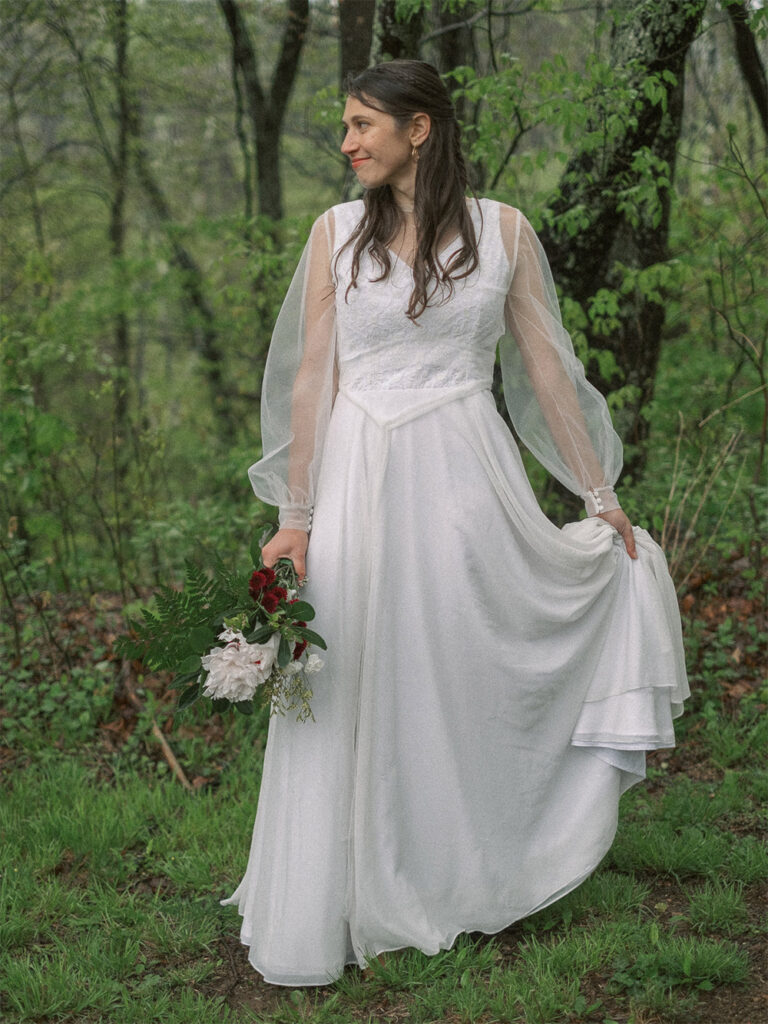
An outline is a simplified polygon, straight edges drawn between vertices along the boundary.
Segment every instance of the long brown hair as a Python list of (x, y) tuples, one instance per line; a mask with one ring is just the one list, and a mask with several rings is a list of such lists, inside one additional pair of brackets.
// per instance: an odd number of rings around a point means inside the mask
[[(414, 285), (406, 315), (415, 322), (438, 292), (445, 292), (441, 301), (453, 294), (454, 281), (468, 276), (479, 266), (476, 232), (465, 199), (469, 177), (460, 144), (460, 130), (450, 96), (436, 69), (427, 62), (399, 59), (373, 66), (348, 79), (345, 85), (346, 92), (364, 104), (394, 117), (399, 127), (406, 128), (415, 113), (427, 113), (431, 120), (431, 131), (419, 150), (415, 185), (414, 214), (417, 230), (417, 248), (413, 268)], [(396, 204), (389, 184), (365, 191), (365, 213), (340, 252), (354, 242), (350, 284), (348, 289), (356, 286), (361, 256), (367, 250), (383, 271), (376, 281), (384, 280), (391, 273), (391, 254), (388, 246), (403, 222), (403, 214)], [(461, 245), (445, 266), (440, 258), (439, 242), (457, 226)]]

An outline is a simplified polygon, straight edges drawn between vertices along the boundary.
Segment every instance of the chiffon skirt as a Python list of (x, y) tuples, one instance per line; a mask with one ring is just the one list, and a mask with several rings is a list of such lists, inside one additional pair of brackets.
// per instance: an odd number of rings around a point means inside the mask
[(309, 551), (306, 597), (317, 609), (316, 627), (329, 643), (324, 669), (312, 677), (314, 722), (297, 723), (291, 716), (272, 718), (246, 875), (225, 903), (237, 906), (250, 961), (268, 982), (285, 985), (325, 984), (339, 976), (345, 964), (408, 945), (435, 954), (464, 931), (494, 932), (552, 902), (579, 884), (603, 858), (615, 833), (619, 795), (644, 774), (644, 750), (674, 745), (672, 722), (688, 693), (675, 595), (662, 553), (644, 530), (635, 529), (639, 560), (630, 560), (616, 531), (601, 519), (589, 519), (557, 530), (543, 515), (530, 488), (516, 445), (496, 411), (490, 391), (455, 389), (338, 393), (326, 442)]

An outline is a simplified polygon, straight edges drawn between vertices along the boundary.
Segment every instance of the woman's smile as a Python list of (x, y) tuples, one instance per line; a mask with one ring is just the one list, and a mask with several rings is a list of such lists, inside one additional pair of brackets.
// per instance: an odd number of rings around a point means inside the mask
[(415, 178), (415, 168), (408, 128), (399, 126), (393, 116), (365, 104), (353, 97), (347, 97), (343, 120), (345, 135), (341, 148), (342, 153), (347, 156), (354, 171), (365, 176), (360, 181), (367, 188), (376, 188), (386, 184), (412, 194)]

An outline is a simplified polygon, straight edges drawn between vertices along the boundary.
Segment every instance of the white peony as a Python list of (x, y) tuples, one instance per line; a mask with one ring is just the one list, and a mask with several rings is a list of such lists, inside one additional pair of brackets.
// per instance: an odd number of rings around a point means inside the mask
[(235, 629), (227, 626), (217, 637), (230, 643), (231, 641), (245, 642), (245, 638), (241, 631)]
[(314, 673), (323, 668), (324, 663), (318, 655), (313, 653), (308, 656), (304, 669), (305, 673), (309, 674)]
[(303, 664), (299, 661), (290, 661), (285, 667), (280, 670), (285, 677), (292, 677), (299, 674), (304, 668)]
[(275, 662), (280, 640), (280, 634), (275, 632), (265, 644), (249, 644), (240, 631), (227, 628), (218, 637), (226, 641), (226, 646), (214, 648), (201, 659), (203, 668), (209, 672), (203, 691), (204, 696), (214, 699), (226, 699), (232, 702), (246, 701), (252, 698), (257, 688), (269, 678)]

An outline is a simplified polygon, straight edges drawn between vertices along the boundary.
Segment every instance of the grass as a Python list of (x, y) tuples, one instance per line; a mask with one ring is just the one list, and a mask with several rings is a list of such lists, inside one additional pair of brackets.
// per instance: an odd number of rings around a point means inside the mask
[[(352, 968), (328, 988), (291, 991), (265, 985), (250, 967), (239, 937), (239, 915), (217, 902), (237, 885), (246, 860), (259, 784), (264, 718), (188, 719), (168, 735), (195, 788), (188, 793), (171, 777), (150, 733), (152, 717), (163, 722), (162, 700), (145, 687), (146, 711), (139, 713), (104, 692), (109, 644), (93, 634), (109, 634), (109, 616), (91, 616), (87, 629), (66, 618), (71, 667), (64, 677), (37, 647), (0, 686), (0, 725), (6, 738), (0, 757), (4, 785), (0, 811), (0, 1013), (3, 1022), (98, 1024), (291, 1022), (453, 1024), (756, 1024), (765, 1019), (760, 993), (768, 927), (763, 896), (768, 879), (765, 697), (755, 652), (764, 641), (750, 620), (707, 620), (707, 611), (689, 631), (693, 700), (682, 725), (679, 749), (651, 756), (648, 781), (624, 795), (617, 841), (599, 869), (583, 885), (556, 904), (494, 936), (463, 935), (452, 948), (433, 957), (403, 949), (363, 972)], [(85, 684), (70, 701), (58, 689), (79, 679)], [(733, 649), (746, 652), (734, 671)]]

